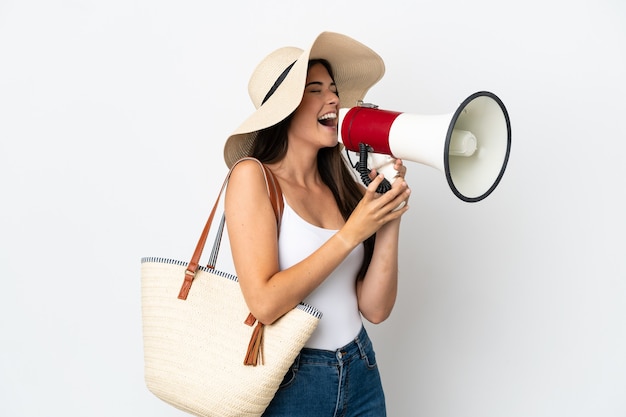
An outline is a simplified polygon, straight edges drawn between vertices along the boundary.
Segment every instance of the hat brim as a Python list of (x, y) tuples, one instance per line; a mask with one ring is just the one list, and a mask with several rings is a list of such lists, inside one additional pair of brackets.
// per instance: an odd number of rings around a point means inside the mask
[(302, 52), (287, 75), (271, 97), (253, 113), (230, 135), (225, 144), (224, 151), (224, 158), (229, 169), (237, 160), (250, 155), (256, 134), (260, 130), (273, 126), (283, 120), (297, 108), (301, 101), (304, 90), (308, 68), (308, 62), (312, 59), (326, 59), (331, 65), (340, 98), (341, 107), (353, 107), (357, 105), (358, 101), (363, 99), (368, 90), (381, 79), (385, 71), (384, 63), (381, 57), (371, 49), (363, 44), (345, 35), (332, 32), (322, 32), (315, 40), (310, 47)]

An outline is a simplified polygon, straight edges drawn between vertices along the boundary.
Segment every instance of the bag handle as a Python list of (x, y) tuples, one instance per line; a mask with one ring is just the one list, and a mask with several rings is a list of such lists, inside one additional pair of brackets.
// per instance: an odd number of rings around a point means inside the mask
[[(265, 172), (266, 185), (276, 218), (277, 222), (278, 233), (279, 233), (284, 203), (281, 190), (277, 180), (270, 169), (262, 165)], [(216, 265), (224, 229), (225, 221), (225, 214), (222, 214), (209, 259), (206, 267), (214, 270)]]
[[(233, 169), (240, 162), (244, 160), (252, 160), (258, 162), (263, 169), (264, 178), (276, 219), (278, 229), (280, 226), (284, 204), (281, 190), (278, 182), (271, 171), (256, 158), (246, 157), (237, 161), (230, 169), (223, 183), (217, 198), (194, 251), (191, 259), (186, 269), (183, 283), (178, 296), (179, 299), (186, 300), (199, 266), (199, 262), (213, 221), (214, 216)], [(221, 230), (218, 234), (221, 241), (221, 234), (223, 231), (223, 225), (220, 226)], [(214, 268), (215, 265), (208, 264), (208, 268)]]

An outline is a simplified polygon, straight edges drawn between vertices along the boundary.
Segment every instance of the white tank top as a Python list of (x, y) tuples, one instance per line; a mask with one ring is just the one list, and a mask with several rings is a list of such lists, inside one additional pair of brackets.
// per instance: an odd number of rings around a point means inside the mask
[[(362, 328), (362, 321), (357, 302), (356, 289), (356, 276), (360, 268), (364, 254), (363, 245), (359, 245), (349, 255), (331, 274), (328, 278), (303, 301), (320, 310), (323, 315), (317, 328), (307, 343), (305, 347), (328, 350), (335, 350), (352, 341)], [(302, 219), (286, 202), (282, 219), (278, 244), (279, 248), (279, 262), (281, 270), (291, 267), (310, 255), (332, 236), (337, 230), (324, 229), (311, 224)]]

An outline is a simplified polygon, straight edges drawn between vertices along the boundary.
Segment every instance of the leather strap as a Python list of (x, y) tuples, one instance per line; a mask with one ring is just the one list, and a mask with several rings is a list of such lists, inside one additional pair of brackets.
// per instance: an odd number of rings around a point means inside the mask
[[(224, 181), (212, 210), (198, 242), (191, 259), (186, 269), (183, 283), (178, 296), (179, 299), (186, 300), (197, 271), (201, 255), (205, 245), (214, 216), (233, 169), (240, 162), (244, 160), (254, 160), (262, 167), (268, 193), (276, 219), (278, 233), (280, 226), (284, 207), (284, 203), (281, 190), (278, 182), (271, 171), (257, 159), (249, 157), (241, 159), (234, 164), (229, 171)], [(256, 366), (259, 362), (263, 363), (263, 344), (264, 324), (258, 321), (250, 312), (244, 322), (244, 323), (252, 327), (256, 321), (257, 325), (254, 330), (251, 337), (244, 360), (244, 365)], [(223, 217), (218, 231), (209, 263), (208, 268), (214, 268), (214, 263), (217, 258), (217, 253), (220, 244), (223, 231), (224, 217)]]
[[(206, 242), (216, 211), (233, 169), (240, 162), (244, 160), (252, 160), (258, 162), (262, 168), (269, 196), (276, 218), (278, 229), (280, 226), (284, 204), (282, 193), (279, 184), (271, 171), (256, 158), (249, 157), (245, 157), (236, 162), (229, 171), (223, 183), (217, 198), (214, 204), (189, 263), (185, 271), (185, 277), (178, 296), (179, 299), (186, 300), (199, 265), (200, 258), (204, 249)], [(216, 241), (217, 245), (221, 239), (221, 236)], [(215, 265), (209, 265), (210, 269)]]

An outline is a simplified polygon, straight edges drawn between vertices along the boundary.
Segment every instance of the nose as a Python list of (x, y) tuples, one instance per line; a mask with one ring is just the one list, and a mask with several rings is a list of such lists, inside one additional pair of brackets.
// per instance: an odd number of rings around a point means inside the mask
[(328, 89), (326, 95), (327, 96), (326, 99), (329, 104), (339, 104), (339, 98), (338, 93), (332, 90)]

